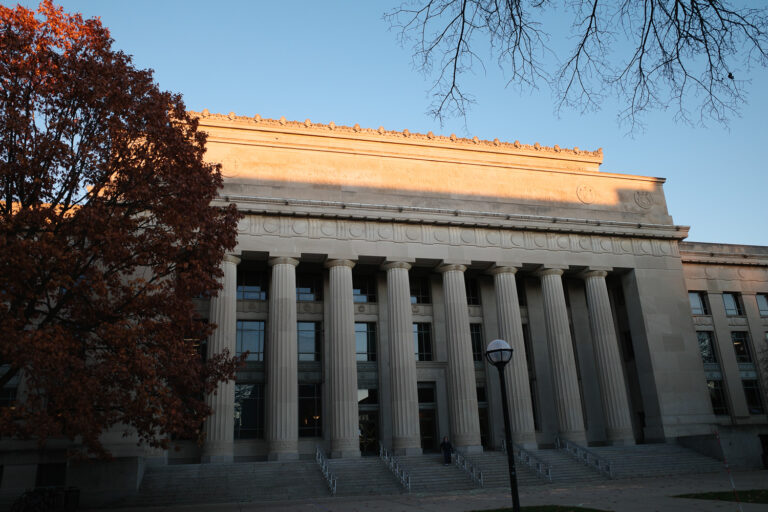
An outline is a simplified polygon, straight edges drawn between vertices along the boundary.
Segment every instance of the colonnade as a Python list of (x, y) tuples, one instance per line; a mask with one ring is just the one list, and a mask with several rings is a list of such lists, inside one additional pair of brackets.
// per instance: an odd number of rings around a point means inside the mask
[[(268, 348), (265, 352), (266, 388), (265, 435), (270, 460), (298, 458), (298, 391), (296, 283), (297, 258), (278, 257), (269, 259), (272, 272), (269, 296)], [(357, 389), (352, 272), (355, 262), (348, 259), (331, 259), (324, 264), (329, 271), (328, 334), (329, 373), (325, 380), (330, 401), (326, 406), (331, 455), (338, 458), (359, 456)], [(388, 339), (391, 404), (392, 448), (398, 454), (420, 454), (420, 442), (416, 363), (414, 355), (408, 261), (391, 261), (383, 265), (387, 283)], [(482, 450), (464, 274), (466, 265), (445, 263), (436, 269), (442, 274), (445, 310), (447, 367), (446, 376), (452, 443), (470, 452)], [(536, 274), (541, 282), (559, 435), (578, 443), (587, 442), (562, 278), (565, 267), (544, 266)], [(618, 346), (605, 279), (609, 268), (590, 268), (581, 275), (585, 281), (596, 363), (608, 440), (616, 445), (634, 442)], [(525, 446), (535, 446), (536, 440), (516, 276), (519, 265), (500, 265), (492, 268), (500, 336), (511, 344), (516, 354), (505, 370), (514, 441)], [(231, 460), (233, 455), (234, 382), (222, 383), (208, 399), (214, 415), (206, 421), (206, 441), (202, 458), (208, 462)], [(219, 325), (208, 345), (212, 354), (227, 348), (235, 354), (236, 276), (238, 257), (226, 256), (223, 262), (223, 289), (211, 302), (211, 321)]]

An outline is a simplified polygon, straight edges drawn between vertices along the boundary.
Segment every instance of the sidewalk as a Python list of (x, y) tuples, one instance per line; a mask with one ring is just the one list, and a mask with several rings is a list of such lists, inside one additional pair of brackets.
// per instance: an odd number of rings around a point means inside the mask
[[(583, 485), (558, 486), (550, 485), (523, 488), (520, 493), (521, 506), (552, 504), (582, 506), (610, 511), (633, 512), (688, 512), (739, 511), (738, 505), (734, 502), (686, 499), (670, 497), (679, 494), (704, 492), (727, 491), (731, 489), (727, 473), (619, 480)], [(293, 511), (328, 512), (458, 512), (498, 508), (511, 505), (510, 495), (499, 490), (481, 490), (447, 494), (443, 495), (399, 495), (387, 496), (326, 498), (311, 500), (272, 502), (173, 506), (132, 509), (109, 509), (123, 512), (137, 511), (170, 512), (289, 512)], [(737, 489), (746, 489), (768, 488), (768, 471), (733, 472), (733, 478)], [(743, 512), (768, 511), (768, 504), (741, 504)]]

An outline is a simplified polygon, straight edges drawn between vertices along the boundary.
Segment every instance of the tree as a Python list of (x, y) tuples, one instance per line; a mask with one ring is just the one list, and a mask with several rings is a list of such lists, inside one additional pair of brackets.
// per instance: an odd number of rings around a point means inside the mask
[[(398, 29), (402, 41), (414, 40), (414, 60), (417, 68), (430, 75), (436, 66), (430, 114), (441, 120), (447, 115), (464, 116), (472, 101), (461, 85), (461, 75), (483, 64), (480, 49), (486, 41), (510, 83), (526, 90), (546, 81), (555, 93), (557, 110), (567, 107), (588, 111), (598, 109), (605, 96), (615, 96), (624, 106), (618, 118), (634, 127), (644, 111), (673, 108), (675, 119), (686, 122), (713, 120), (726, 124), (745, 101), (745, 90), (752, 65), (768, 66), (768, 8), (734, 7), (730, 0), (626, 0), (605, 2), (597, 0), (413, 0), (386, 14), (391, 26)], [(548, 47), (553, 31), (559, 36), (553, 12), (557, 10), (570, 11), (574, 18), (569, 31), (574, 46), (560, 55)], [(542, 27), (550, 23), (556, 29), (550, 32)]]
[(108, 456), (98, 436), (117, 424), (136, 430), (141, 442), (164, 447), (171, 436), (199, 436), (201, 422), (210, 412), (203, 398), (220, 381), (231, 377), (239, 360), (226, 353), (203, 361), (196, 345), (214, 329), (194, 314), (193, 297), (217, 294), (221, 259), (236, 244), (237, 209), (211, 206), (223, 181), (219, 166), (203, 162), (206, 138), (186, 111), (181, 96), (159, 91), (150, 71), (134, 69), (130, 57), (111, 48), (112, 40), (100, 21), (66, 13), (45, 0), (35, 13), (18, 5), (14, 10), (0, 5), (0, 371), (0, 387), (20, 378), (22, 397), (0, 411), (0, 436), (39, 439), (64, 438), (80, 442), (87, 452)]

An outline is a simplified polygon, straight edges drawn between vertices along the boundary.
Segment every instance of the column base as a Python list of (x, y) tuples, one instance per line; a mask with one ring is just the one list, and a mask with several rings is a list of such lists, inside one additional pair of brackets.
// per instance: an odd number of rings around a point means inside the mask
[(513, 443), (518, 445), (526, 449), (537, 449), (538, 445), (535, 432), (512, 432), (512, 439)]
[(284, 461), (299, 460), (299, 452), (269, 452), (267, 459), (270, 461)]
[(561, 438), (572, 442), (584, 447), (588, 446), (587, 445), (586, 431), (571, 431), (569, 432), (561, 432), (560, 435)]

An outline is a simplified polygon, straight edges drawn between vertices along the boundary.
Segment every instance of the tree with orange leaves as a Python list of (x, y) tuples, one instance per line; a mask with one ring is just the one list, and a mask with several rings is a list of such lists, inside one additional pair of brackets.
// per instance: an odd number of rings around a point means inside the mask
[(206, 138), (186, 111), (181, 96), (159, 91), (150, 71), (135, 69), (129, 56), (113, 49), (109, 32), (98, 20), (65, 13), (47, 0), (34, 12), (17, 5), (14, 10), (0, 5), (0, 388), (19, 381), (18, 395), (6, 395), (0, 414), (0, 437), (73, 440), (90, 453), (108, 455), (99, 435), (113, 426), (137, 432), (141, 442), (164, 448), (172, 436), (200, 436), (200, 424), (210, 412), (203, 399), (218, 382), (232, 377), (238, 360), (228, 353), (203, 361), (195, 340), (204, 339), (213, 329), (194, 314), (193, 297), (217, 294), (222, 256), (236, 244), (237, 209), (211, 206), (223, 181), (219, 167), (203, 161)]

